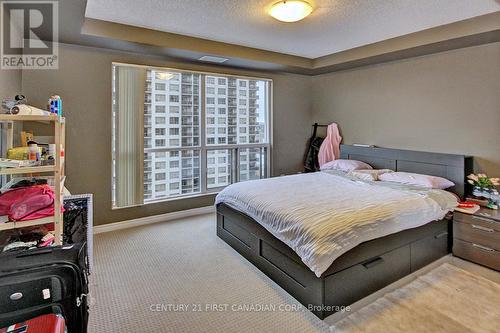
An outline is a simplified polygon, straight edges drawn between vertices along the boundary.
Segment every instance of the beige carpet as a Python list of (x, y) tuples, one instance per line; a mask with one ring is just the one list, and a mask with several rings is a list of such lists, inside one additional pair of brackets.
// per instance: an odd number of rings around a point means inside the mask
[(459, 332), (465, 331), (488, 332), (494, 327), (500, 327), (500, 286), (476, 274), (472, 274), (449, 264), (444, 264), (405, 286), (388, 294), (338, 322), (331, 328), (308, 311), (297, 310), (301, 305), (288, 294), (216, 236), (214, 215), (204, 215), (198, 217), (95, 235), (95, 271), (91, 279), (92, 303), (89, 329), (90, 333), (111, 332), (346, 332)]
[(430, 272), (418, 278), (409, 284), (390, 293), (350, 315), (333, 326), (339, 332), (393, 332), (498, 332), (500, 328), (500, 285), (480, 276), (472, 274), (448, 263), (444, 263)]
[[(330, 327), (309, 312), (292, 312), (278, 306), (300, 305), (298, 302), (216, 236), (215, 215), (205, 215), (199, 217), (150, 225), (142, 227), (95, 235), (95, 272), (92, 277), (93, 304), (90, 318), (89, 333), (111, 332), (177, 332), (328, 332)], [(181, 310), (180, 305), (186, 304), (189, 308)], [(220, 308), (211, 308), (210, 304), (218, 304)], [(276, 305), (276, 310), (263, 307)], [(227, 303), (228, 309), (221, 308)]]

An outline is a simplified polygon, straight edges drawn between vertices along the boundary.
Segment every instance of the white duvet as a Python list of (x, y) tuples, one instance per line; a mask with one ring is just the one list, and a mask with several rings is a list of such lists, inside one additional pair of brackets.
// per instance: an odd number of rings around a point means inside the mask
[(223, 203), (250, 216), (296, 252), (302, 260), (318, 277), (329, 268), (335, 259), (361, 243), (407, 229), (414, 228), (442, 218), (458, 204), (454, 195), (446, 191), (419, 188), (384, 182), (371, 182), (356, 180), (347, 176), (328, 171), (236, 183), (229, 186), (219, 193), (216, 198), (216, 204)]

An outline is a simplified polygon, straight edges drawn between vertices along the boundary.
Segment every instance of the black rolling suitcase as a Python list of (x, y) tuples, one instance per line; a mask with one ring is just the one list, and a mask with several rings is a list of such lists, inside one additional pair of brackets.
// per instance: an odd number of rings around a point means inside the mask
[(87, 329), (88, 315), (87, 297), (88, 290), (86, 244), (73, 244), (66, 246), (62, 246), (11, 253), (4, 253), (0, 255), (0, 328), (6, 327), (39, 316), (52, 313), (62, 313), (69, 333), (85, 333)]

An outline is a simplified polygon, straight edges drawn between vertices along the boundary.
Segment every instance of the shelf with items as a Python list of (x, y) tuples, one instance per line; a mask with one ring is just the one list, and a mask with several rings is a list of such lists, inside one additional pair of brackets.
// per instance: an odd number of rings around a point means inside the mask
[[(55, 115), (41, 116), (43, 115), (22, 115), (0, 114), (0, 122), (29, 121), (44, 122), (54, 126), (54, 133), (55, 153), (53, 165), (32, 166), (22, 167), (5, 167), (0, 169), (0, 175), (24, 175), (22, 174), (33, 175), (43, 173), (52, 173), (54, 177), (54, 215), (38, 219), (25, 221), (13, 221), (0, 223), (0, 231), (11, 230), (52, 223), (54, 224), (55, 242), (56, 245), (61, 245), (63, 237), (63, 214), (61, 210), (63, 203), (63, 190), (65, 176), (64, 163), (65, 139), (65, 118)], [(13, 148), (14, 126), (8, 125), (7, 148)]]

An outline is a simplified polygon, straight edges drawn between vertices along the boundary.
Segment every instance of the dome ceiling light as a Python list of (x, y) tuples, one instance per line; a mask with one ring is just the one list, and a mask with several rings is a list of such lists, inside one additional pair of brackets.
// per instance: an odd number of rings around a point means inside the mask
[(269, 11), (269, 15), (278, 20), (284, 22), (296, 22), (301, 20), (308, 16), (313, 10), (312, 6), (308, 2), (301, 0), (286, 0), (274, 3)]

